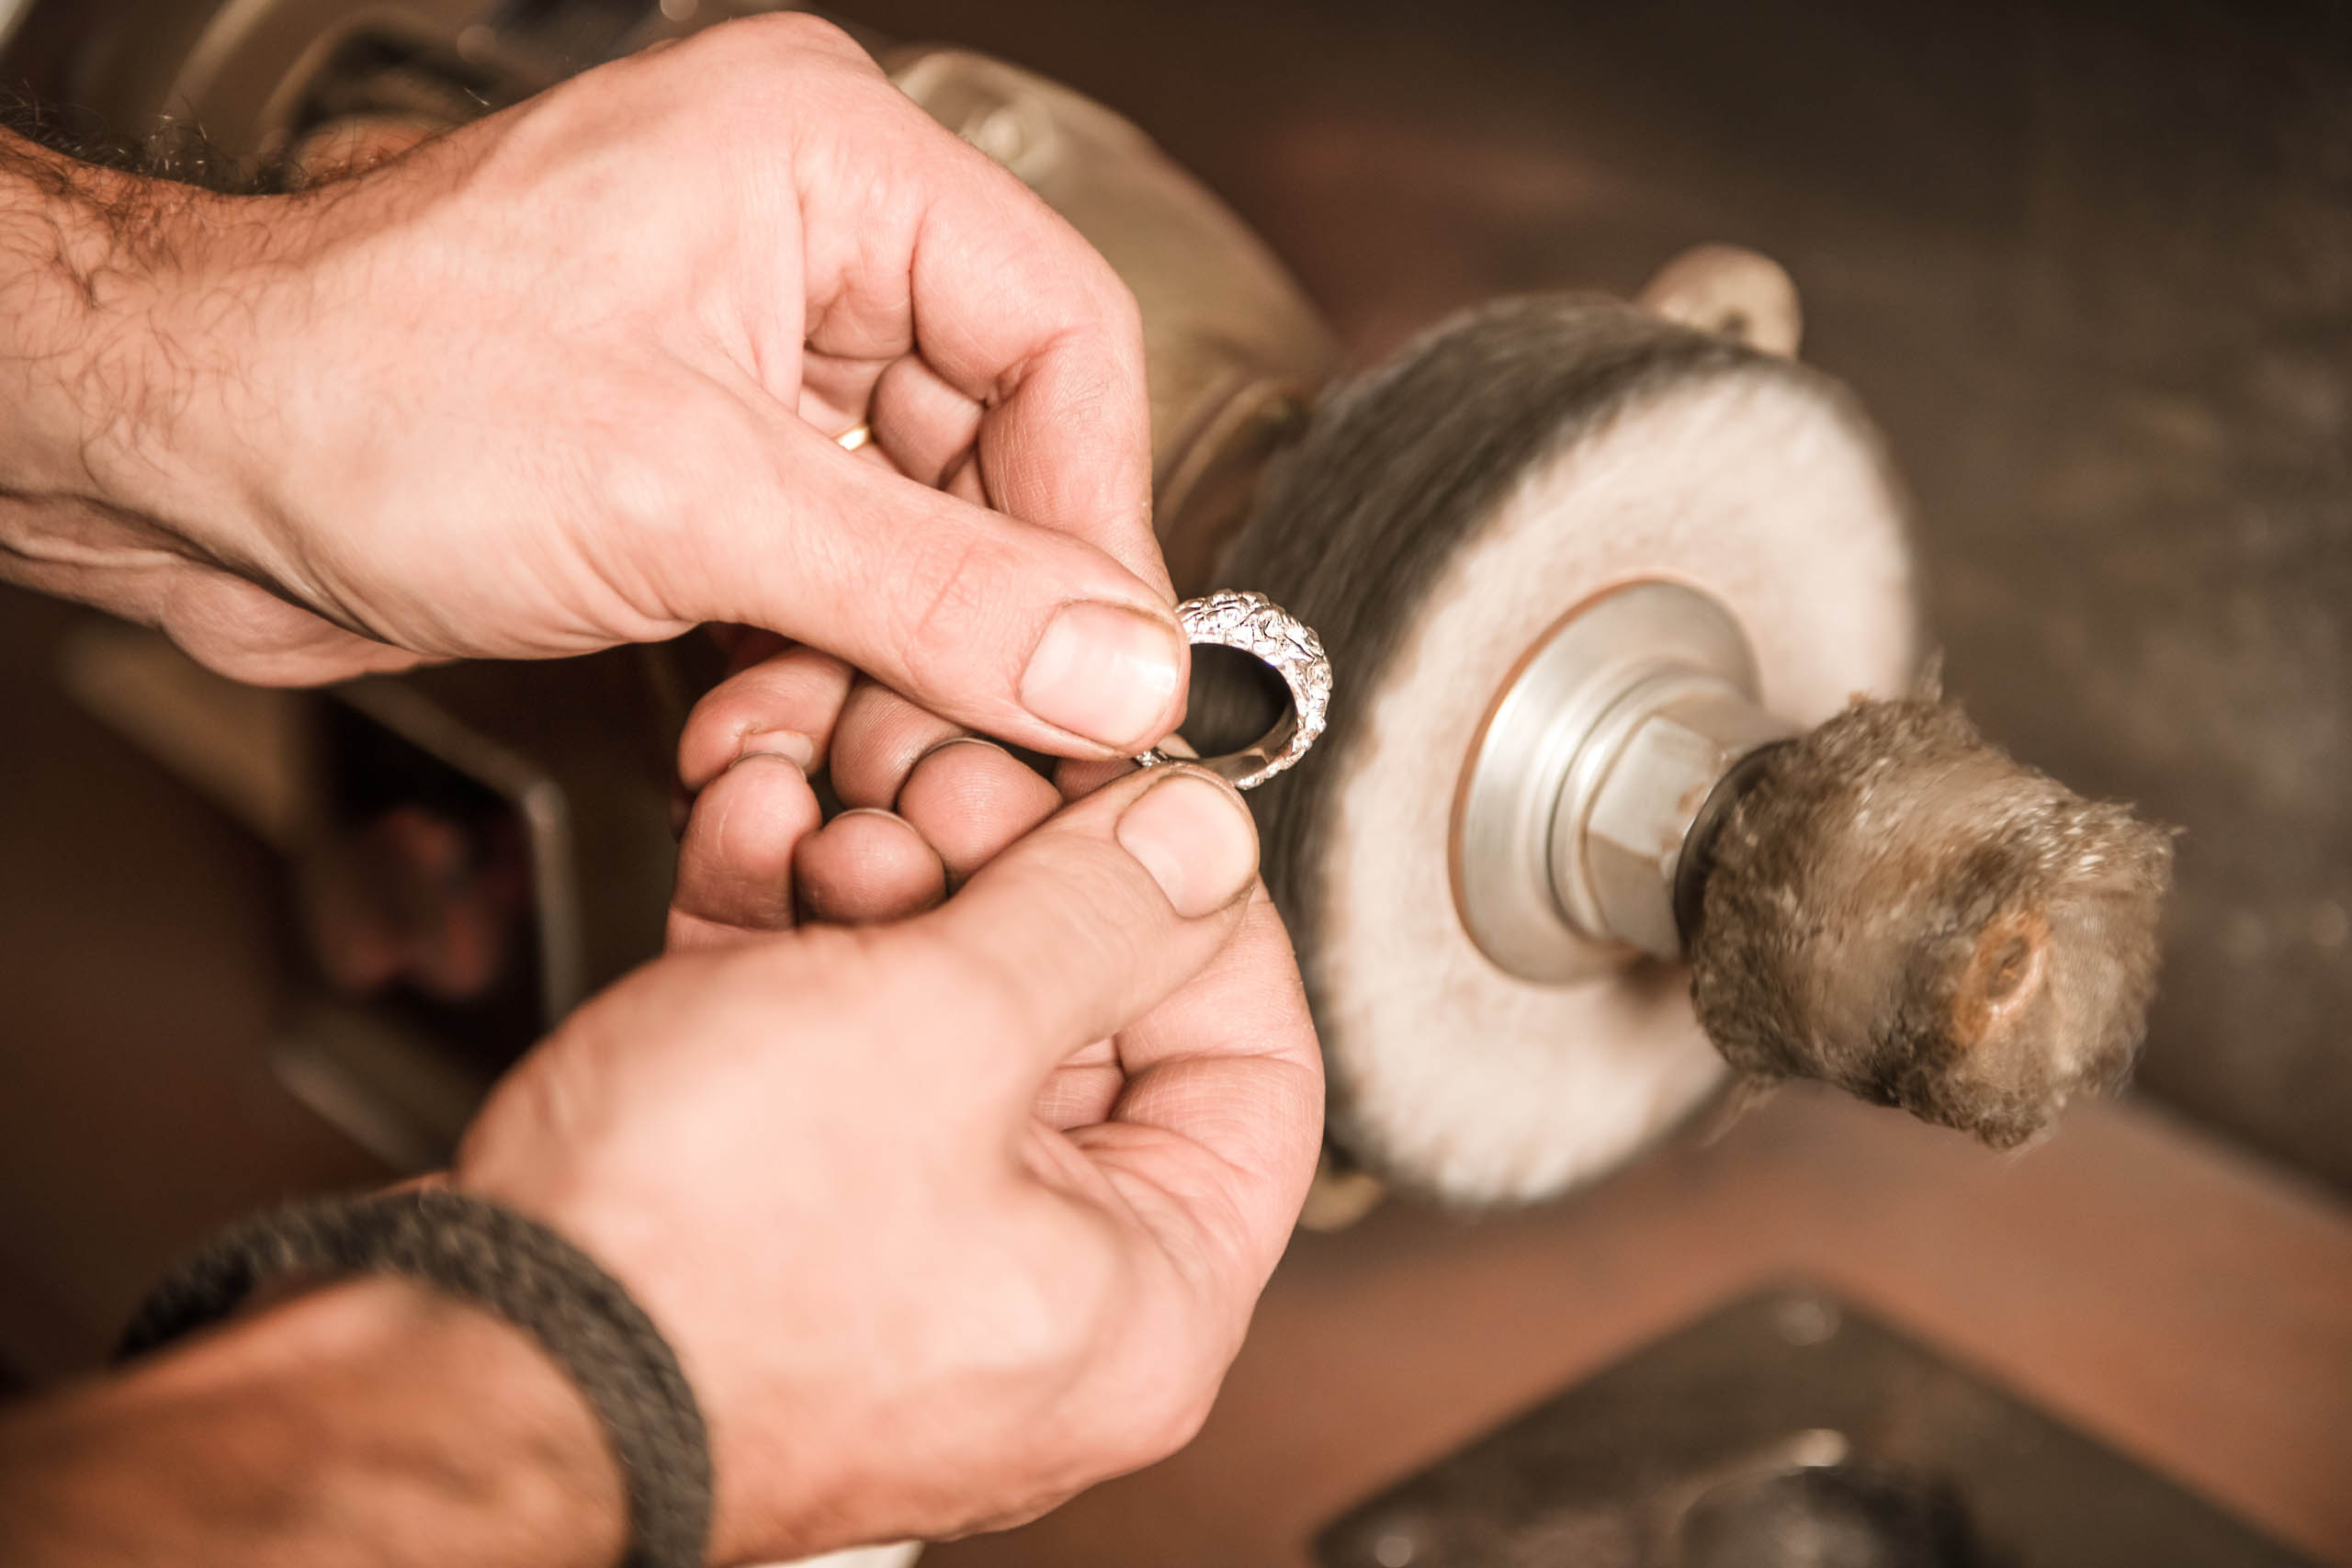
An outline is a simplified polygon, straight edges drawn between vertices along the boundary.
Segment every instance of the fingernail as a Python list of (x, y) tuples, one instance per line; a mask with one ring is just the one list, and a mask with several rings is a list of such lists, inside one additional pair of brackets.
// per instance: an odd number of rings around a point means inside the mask
[(1119, 842), (1150, 874), (1180, 915), (1189, 919), (1204, 916), (1228, 904), (1248, 886), (1256, 870), (1258, 840), (1246, 807), (1228, 792), (1199, 774), (1172, 772), (1127, 807), (1114, 831)]
[(1052, 622), (1032, 655), (1022, 680), (1020, 700), (1034, 716), (1065, 730), (1123, 750), (1139, 750), (1165, 724), (1182, 677), (1182, 651), (1173, 626), (1125, 607), (1101, 603), (1079, 603), (1065, 607)]
[(815, 758), (815, 745), (810, 738), (797, 732), (780, 730), (753, 730), (743, 735), (736, 761), (740, 762), (754, 756), (773, 756), (790, 761), (804, 773), (810, 771)]

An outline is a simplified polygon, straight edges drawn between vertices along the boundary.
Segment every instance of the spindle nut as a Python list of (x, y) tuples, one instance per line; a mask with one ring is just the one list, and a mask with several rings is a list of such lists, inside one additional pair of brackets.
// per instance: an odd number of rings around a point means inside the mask
[(1608, 936), (1663, 960), (1681, 958), (1684, 945), (1673, 898), (1677, 875), (1693, 828), (1716, 787), (1740, 761), (1758, 747), (1785, 737), (1791, 730), (1728, 685), (1702, 677), (1686, 676), (1659, 682), (1628, 699), (1638, 710), (1621, 747), (1590, 795), (1580, 825), (1566, 823), (1576, 841), (1555, 845), (1555, 871), (1575, 874), (1581, 859), (1582, 885), (1578, 898)]

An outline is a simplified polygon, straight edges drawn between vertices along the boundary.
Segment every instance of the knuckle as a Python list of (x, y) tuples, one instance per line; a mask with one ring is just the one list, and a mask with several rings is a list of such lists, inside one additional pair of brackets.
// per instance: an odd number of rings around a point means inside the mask
[(727, 400), (671, 389), (674, 395), (646, 399), (627, 414), (593, 421), (580, 432), (576, 461), (583, 516), (594, 519), (594, 548), (608, 579), (638, 604), (655, 604), (695, 620), (730, 618), (715, 612), (741, 585), (729, 572), (729, 538), (708, 525), (713, 498), (744, 487), (764, 488), (773, 481), (756, 427)]
[(603, 449), (586, 460), (592, 502), (599, 523), (594, 556), (604, 580), (634, 604), (644, 604), (669, 600), (667, 566), (675, 564), (672, 547), (693, 504), (675, 469), (634, 442), (623, 439), (602, 444)]
[(1078, 985), (1091, 989), (1112, 987), (1145, 967), (1164, 922), (1153, 917), (1165, 903), (1154, 891), (1147, 897), (1145, 871), (1107, 839), (1079, 837), (1060, 840), (1049, 859), (1027, 862), (1022, 868), (1031, 908), (1044, 912), (1034, 942), (1033, 966), (1043, 982), (1066, 992)]
[(1092, 1365), (1108, 1325), (1115, 1321), (1121, 1280), (1115, 1248), (1105, 1242), (1102, 1219), (1048, 1194), (1037, 1193), (1010, 1212), (991, 1265), (974, 1271), (977, 1288), (967, 1294), (974, 1314), (985, 1320), (989, 1354), (1000, 1371), (1045, 1383), (1063, 1383), (1073, 1371)]
[(1072, 288), (1069, 293), (1072, 312), (1080, 324), (1117, 347), (1123, 356), (1132, 355), (1138, 370), (1141, 365), (1144, 326), (1140, 304), (1131, 287), (1107, 259), (1073, 231), (1069, 252)]
[(1063, 1366), (1092, 1362), (1102, 1340), (1120, 1321), (1127, 1280), (1118, 1243), (1109, 1221), (1097, 1212), (1057, 1200), (1047, 1215), (1037, 1256), (1029, 1272), (1043, 1292), (1039, 1320), (1050, 1331), (1053, 1359)]
[(879, 67), (857, 42), (834, 23), (806, 12), (782, 11), (738, 17), (698, 33), (672, 51), (683, 61), (689, 60), (695, 103), (715, 106), (743, 135), (772, 136), (780, 125), (788, 132), (829, 128), (846, 118), (868, 123), (881, 97), (871, 89), (888, 85)]
[(1133, 290), (1107, 261), (1097, 257), (1096, 309), (1104, 326), (1124, 346), (1131, 347), (1140, 355), (1144, 329), (1140, 304)]
[(693, 474), (710, 472), (700, 460), (710, 456), (706, 449), (695, 460), (681, 461), (681, 450), (711, 446), (708, 425), (676, 411), (674, 400), (650, 400), (644, 412), (589, 421), (578, 448), (591, 499), (597, 510), (628, 538), (673, 533), (690, 511), (695, 490)]
[(1131, 1472), (1157, 1462), (1182, 1450), (1196, 1437), (1213, 1405), (1218, 1380), (1200, 1378), (1156, 1364), (1097, 1390), (1092, 1404), (1096, 1416), (1088, 1450), (1093, 1479)]
[(1094, 842), (1081, 865), (1073, 867), (1068, 877), (1073, 901), (1071, 939), (1080, 947), (1075, 958), (1091, 972), (1121, 976), (1138, 972), (1148, 953), (1148, 938), (1162, 923), (1151, 918), (1165, 903), (1157, 893), (1144, 897), (1144, 872), (1130, 855), (1106, 842)]
[(792, 62), (812, 56), (873, 68), (870, 55), (839, 25), (808, 12), (791, 11), (772, 13), (743, 18), (737, 24), (748, 37), (756, 37), (761, 44)]
[(1141, 1427), (1136, 1452), (1130, 1456), (1130, 1469), (1159, 1461), (1188, 1445), (1199, 1433), (1213, 1405), (1216, 1388), (1214, 1382), (1205, 1388), (1172, 1385)]

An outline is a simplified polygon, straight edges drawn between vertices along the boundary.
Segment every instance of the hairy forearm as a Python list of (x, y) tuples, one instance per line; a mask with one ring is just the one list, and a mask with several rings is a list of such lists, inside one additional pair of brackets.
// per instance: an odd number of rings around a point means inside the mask
[(625, 1537), (619, 1478), (587, 1405), (530, 1340), (491, 1316), (392, 1281), (362, 1281), (322, 1291), (254, 1316), (117, 1377), (0, 1416), (0, 1561), (22, 1568), (174, 1562), (259, 1568), (571, 1567), (616, 1562)]
[(109, 392), (118, 401), (142, 389), (121, 353), (145, 314), (145, 277), (156, 246), (194, 192), (80, 162), (0, 131), (0, 389), (8, 415), (0, 446), (0, 487), (19, 494), (87, 493), (98, 484), (90, 468), (93, 444), (112, 412), (100, 405)]
[(146, 280), (161, 237), (198, 193), (76, 161), (0, 131), (0, 576), (117, 608), (129, 608), (125, 592), (141, 575), (175, 555), (166, 533), (126, 502), (117, 471), (155, 396)]

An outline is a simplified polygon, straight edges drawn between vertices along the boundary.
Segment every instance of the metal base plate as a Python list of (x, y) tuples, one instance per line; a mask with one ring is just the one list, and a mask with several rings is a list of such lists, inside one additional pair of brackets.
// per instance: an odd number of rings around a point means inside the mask
[(1315, 1554), (1321, 1568), (1492, 1568), (1573, 1563), (1577, 1568), (1769, 1568), (1830, 1563), (1908, 1568), (2311, 1568), (2307, 1562), (2180, 1488), (1832, 1296), (1795, 1284), (1747, 1298), (1642, 1349), (1355, 1509), (1320, 1533)]

